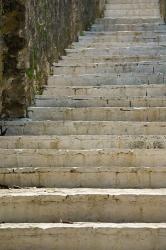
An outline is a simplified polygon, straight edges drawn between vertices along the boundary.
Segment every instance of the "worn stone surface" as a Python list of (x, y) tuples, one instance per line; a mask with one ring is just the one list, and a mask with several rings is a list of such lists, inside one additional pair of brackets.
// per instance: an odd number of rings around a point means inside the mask
[[(29, 107), (29, 118), (2, 122), (3, 128), (1, 132), (7, 130), (6, 136), (0, 136), (0, 226), (1, 250), (31, 249), (36, 250), (95, 250), (166, 250), (166, 215), (165, 211), (166, 203), (166, 76), (165, 64), (166, 52), (164, 45), (166, 34), (166, 27), (160, 15), (160, 9), (158, 0), (106, 0), (106, 16), (111, 16), (96, 21), (89, 31), (83, 33), (84, 35), (68, 49), (60, 62), (53, 64), (55, 75), (49, 77), (48, 85), (42, 95), (36, 95), (35, 104)], [(133, 13), (129, 18), (126, 13)]]
[[(46, 250), (44, 249), (53, 250), (57, 249), (60, 250), (71, 250), (75, 249), (80, 250), (102, 250), (100, 249), (106, 250), (115, 249), (126, 250), (133, 249), (133, 245), (135, 250), (166, 250), (166, 244), (165, 238), (166, 234), (166, 223), (129, 223), (131, 224), (125, 223), (120, 224), (108, 223), (109, 224), (101, 223), (86, 223), (64, 224), (36, 224), (30, 223), (32, 224), (2, 224), (0, 227), (1, 247), (2, 250), (6, 250), (25, 249), (23, 250), (35, 249)], [(10, 242), (10, 247), (6, 247), (6, 242)]]
[(0, 93), (2, 105), (1, 117), (21, 117), (26, 116), (26, 109), (33, 99), (34, 94), (41, 93), (43, 84), (46, 84), (47, 77), (51, 69), (51, 64), (59, 59), (64, 50), (73, 40), (77, 40), (81, 30), (86, 29), (91, 25), (95, 18), (101, 14), (104, 4), (104, 0), (86, 0), (78, 1), (74, 0), (70, 1), (63, 0), (59, 1), (55, 0), (44, 0), (40, 1), (34, 0), (1, 0), (2, 18), (2, 31), (3, 39), (7, 49), (4, 55), (4, 59), (2, 59), (2, 55), (0, 61), (4, 63), (3, 78), (3, 88), (1, 87)]

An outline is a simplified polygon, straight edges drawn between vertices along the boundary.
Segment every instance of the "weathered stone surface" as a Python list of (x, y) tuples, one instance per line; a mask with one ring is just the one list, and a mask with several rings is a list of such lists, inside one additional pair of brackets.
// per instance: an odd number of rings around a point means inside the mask
[(25, 68), (24, 64), (24, 60), (20, 53), (26, 47), (26, 43), (25, 38), (23, 33), (25, 22), (25, 7), (22, 1), (16, 1), (18, 0), (11, 1), (9, 0), (2, 1), (2, 33), (4, 42), (6, 47), (6, 51), (4, 52), (3, 59), (4, 66), (3, 73), (3, 85), (4, 85), (2, 93), (2, 114), (5, 114), (7, 116), (11, 116), (17, 113), (20, 117), (26, 105), (26, 100), (27, 92), (25, 89), (26, 84), (24, 68)]
[[(164, 45), (166, 34), (166, 27), (160, 15), (159, 0), (106, 0), (106, 14), (114, 13), (108, 18), (103, 18), (95, 23), (90, 31), (84, 32), (78, 43), (74, 42), (70, 49), (66, 49), (67, 55), (58, 63), (54, 63), (54, 75), (49, 78), (48, 85), (42, 95), (36, 95), (36, 104), (29, 108), (29, 118), (2, 122), (2, 132), (7, 129), (5, 136), (0, 136), (0, 228), (1, 250), (31, 249), (36, 250), (123, 250), (166, 250), (166, 215), (165, 211), (166, 203), (166, 71), (166, 53)], [(157, 12), (157, 18), (152, 15)], [(135, 17), (136, 12), (140, 17)], [(115, 12), (109, 12), (112, 8)], [(125, 15), (129, 12), (131, 16)]]
[[(42, 86), (46, 83), (46, 79), (51, 69), (51, 65), (54, 61), (58, 60), (63, 53), (65, 48), (74, 40), (78, 40), (78, 35), (82, 29), (87, 29), (92, 24), (96, 17), (100, 16), (102, 12), (104, 4), (104, 0), (86, 0), (78, 1), (74, 0), (70, 1), (63, 0), (59, 1), (55, 0), (44, 0), (40, 1), (26, 0), (1, 0), (2, 18), (2, 35), (7, 49), (2, 60), (2, 54), (0, 57), (0, 64), (4, 63), (3, 78), (3, 88), (0, 86), (0, 92), (2, 107), (1, 117), (21, 117), (26, 116), (26, 108), (31, 102), (35, 94), (42, 92)], [(0, 66), (1, 70), (2, 72), (2, 66)]]

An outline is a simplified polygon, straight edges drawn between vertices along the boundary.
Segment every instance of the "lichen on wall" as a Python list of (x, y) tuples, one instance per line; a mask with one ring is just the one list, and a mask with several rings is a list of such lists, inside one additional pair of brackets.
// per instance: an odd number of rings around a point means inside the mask
[(4, 42), (6, 48), (3, 52), (3, 75), (3, 88), (1, 88), (2, 94), (1, 92), (2, 108), (1, 117), (8, 117), (12, 118), (17, 117), (26, 117), (26, 109), (32, 102), (35, 94), (42, 93), (43, 85), (46, 84), (47, 77), (51, 72), (51, 67), (52, 63), (58, 60), (64, 52), (64, 49), (73, 41), (78, 39), (78, 35), (80, 31), (86, 29), (94, 22), (95, 18), (101, 15), (104, 5), (105, 0), (21, 0), (1, 0), (2, 16), (2, 39)]

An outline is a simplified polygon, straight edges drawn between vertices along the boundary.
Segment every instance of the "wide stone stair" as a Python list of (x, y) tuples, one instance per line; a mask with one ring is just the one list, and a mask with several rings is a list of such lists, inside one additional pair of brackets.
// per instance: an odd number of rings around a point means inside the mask
[(90, 30), (82, 33), (78, 42), (73, 43), (59, 62), (54, 64), (54, 75), (49, 77), (48, 83), (42, 96), (36, 96), (35, 105), (29, 108), (28, 112), (29, 118), (2, 122), (3, 129), (7, 128), (7, 135), (0, 137), (0, 250), (166, 250), (166, 46), (166, 26), (160, 16), (159, 4), (158, 0), (107, 0), (104, 18), (97, 20)]

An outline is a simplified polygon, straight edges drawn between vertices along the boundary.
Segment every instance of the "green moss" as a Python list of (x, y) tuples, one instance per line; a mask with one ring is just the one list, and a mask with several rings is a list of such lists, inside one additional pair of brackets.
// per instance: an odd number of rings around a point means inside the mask
[(34, 78), (35, 72), (34, 74), (34, 69), (33, 68), (30, 68), (26, 69), (26, 76), (31, 80), (35, 79)]
[(85, 36), (85, 35), (84, 31), (80, 31), (80, 36)]

